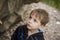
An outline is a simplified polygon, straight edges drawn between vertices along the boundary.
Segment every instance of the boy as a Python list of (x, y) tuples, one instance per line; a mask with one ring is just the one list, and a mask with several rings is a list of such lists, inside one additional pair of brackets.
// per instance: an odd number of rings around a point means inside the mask
[(45, 10), (41, 9), (34, 9), (36, 10), (32, 10), (32, 13), (31, 11), (30, 16), (26, 23), (26, 25), (20, 26), (19, 26), (13, 35), (11, 39), (12, 40), (45, 40), (43, 34), (43, 30), (40, 30), (44, 28), (43, 27), (48, 23), (49, 19), (48, 14)]

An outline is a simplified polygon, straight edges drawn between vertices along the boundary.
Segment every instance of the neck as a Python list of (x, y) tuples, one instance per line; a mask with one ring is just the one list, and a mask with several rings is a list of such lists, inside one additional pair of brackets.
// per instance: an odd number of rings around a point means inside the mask
[(33, 34), (38, 32), (38, 29), (34, 30), (28, 30), (28, 36), (32, 35)]
[(42, 26), (38, 28), (41, 30), (44, 31), (44, 26)]

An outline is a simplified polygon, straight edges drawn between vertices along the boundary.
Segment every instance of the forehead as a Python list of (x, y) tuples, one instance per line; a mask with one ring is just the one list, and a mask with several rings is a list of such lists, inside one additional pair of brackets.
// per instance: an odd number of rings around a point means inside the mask
[(38, 12), (34, 11), (32, 12), (31, 12), (30, 16), (32, 16), (39, 17), (39, 16)]
[(30, 14), (31, 17), (35, 17), (33, 18), (39, 19), (39, 15), (38, 12), (34, 11)]
[(37, 15), (39, 13), (37, 11), (33, 11), (32, 10), (31, 15)]

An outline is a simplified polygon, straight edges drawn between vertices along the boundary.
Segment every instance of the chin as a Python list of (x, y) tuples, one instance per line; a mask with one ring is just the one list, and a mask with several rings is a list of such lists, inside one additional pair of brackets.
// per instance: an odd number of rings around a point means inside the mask
[(26, 27), (29, 29), (31, 29), (31, 27), (29, 26)]
[(33, 29), (29, 26), (26, 27), (30, 30)]

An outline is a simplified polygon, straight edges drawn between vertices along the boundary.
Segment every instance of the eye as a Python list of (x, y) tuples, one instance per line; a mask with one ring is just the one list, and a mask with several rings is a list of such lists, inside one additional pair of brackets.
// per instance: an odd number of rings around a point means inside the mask
[(36, 22), (37, 22), (35, 18), (34, 20)]
[(31, 19), (33, 17), (30, 16), (29, 18)]

